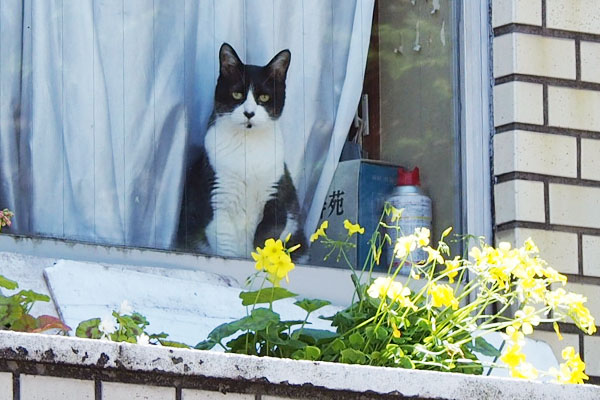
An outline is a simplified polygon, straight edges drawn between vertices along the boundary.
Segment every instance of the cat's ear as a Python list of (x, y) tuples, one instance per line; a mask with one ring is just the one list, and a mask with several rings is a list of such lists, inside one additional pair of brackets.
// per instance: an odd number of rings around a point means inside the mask
[(232, 46), (227, 43), (223, 43), (219, 51), (220, 71), (221, 74), (226, 74), (239, 73), (243, 64), (235, 51)]
[(277, 79), (285, 81), (291, 58), (291, 52), (287, 49), (280, 52), (276, 55), (273, 58), (267, 65), (266, 68), (270, 69), (270, 74)]

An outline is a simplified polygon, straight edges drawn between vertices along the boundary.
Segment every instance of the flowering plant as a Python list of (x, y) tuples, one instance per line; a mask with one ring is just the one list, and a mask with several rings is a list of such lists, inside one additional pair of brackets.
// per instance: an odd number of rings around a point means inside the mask
[(144, 315), (134, 311), (126, 300), (121, 303), (119, 310), (114, 310), (111, 314), (107, 315), (102, 318), (94, 318), (83, 321), (77, 326), (76, 333), (76, 337), (95, 339), (142, 344), (152, 344), (173, 347), (178, 347), (187, 348), (187, 345), (177, 342), (167, 340), (168, 335), (166, 333), (150, 334), (146, 331), (146, 327), (150, 324)]
[[(294, 267), (289, 254), (296, 248), (286, 249), (285, 241), (270, 239), (252, 255), (263, 278), (259, 291), (241, 293), (242, 305), (251, 306), (245, 318), (218, 326), (195, 348), (208, 349), (218, 344), (228, 352), (395, 367), (482, 374), (485, 367), (496, 367), (498, 358), (509, 368), (511, 376), (532, 379), (540, 375), (550, 375), (560, 383), (581, 383), (588, 378), (584, 372), (585, 365), (571, 346), (562, 351), (565, 361), (558, 370), (538, 371), (528, 362), (522, 350), (525, 336), (542, 323), (551, 323), (560, 339), (559, 322), (570, 320), (586, 333), (592, 334), (596, 331), (595, 320), (585, 306), (586, 297), (563, 290), (567, 279), (539, 257), (539, 250), (529, 238), (521, 248), (513, 248), (507, 243), (500, 243), (497, 249), (480, 241), (470, 252), (471, 259), (450, 255), (450, 247), (446, 241), (451, 232), (450, 228), (443, 232), (436, 246), (432, 246), (429, 229), (419, 227), (412, 233), (403, 236), (398, 224), (403, 212), (387, 204), (378, 224), (399, 234), (394, 244), (390, 235), (377, 229), (370, 241), (370, 250), (362, 269), (349, 264), (355, 288), (355, 298), (350, 306), (328, 318), (337, 331), (333, 332), (305, 328), (309, 314), (330, 303), (320, 300), (304, 300), (294, 303), (308, 312), (304, 321), (283, 321), (272, 309), (273, 302), (296, 295), (278, 285)], [(352, 235), (365, 233), (363, 228), (346, 220), (347, 238), (335, 241), (327, 236), (328, 221), (324, 222), (311, 237), (311, 242), (318, 240), (330, 250), (326, 257), (336, 254), (338, 259), (348, 260), (345, 251), (354, 246), (350, 241)], [(377, 277), (373, 269), (381, 263), (381, 253), (387, 245), (393, 250), (394, 258), (387, 267), (387, 273)], [(501, 349), (494, 348), (484, 337), (491, 332), (500, 332), (505, 339)], [(418, 249), (422, 249), (428, 257), (423, 263), (411, 262), (411, 255)], [(494, 362), (485, 363), (479, 360), (478, 354), (495, 357)], [(226, 343), (222, 341), (238, 332), (243, 333)], [(400, 281), (400, 273), (403, 269), (407, 272), (404, 281)], [(268, 308), (257, 308), (257, 304), (268, 304)], [(270, 282), (272, 287), (264, 288), (265, 282)]]
[[(59, 319), (53, 316), (47, 315), (43, 315), (35, 317), (30, 314), (31, 310), (35, 303), (39, 301), (47, 302), (51, 299), (47, 296), (30, 290), (21, 290), (9, 296), (0, 295), (0, 330), (9, 330), (25, 332), (44, 332), (52, 329), (56, 329), (63, 332), (67, 332), (71, 329)], [(0, 212), (0, 232), (4, 226), (11, 227), (11, 219), (14, 215), (11, 211), (5, 209)], [(18, 289), (18, 283), (5, 277), (0, 274), (0, 287), (9, 290), (14, 290)]]
[[(217, 345), (229, 352), (254, 355), (316, 360), (321, 358), (321, 346), (338, 335), (333, 332), (322, 330), (305, 328), (309, 317), (313, 312), (331, 303), (330, 302), (316, 299), (303, 299), (293, 303), (307, 313), (303, 320), (281, 320), (280, 315), (273, 311), (273, 303), (278, 300), (298, 296), (279, 285), (283, 278), (288, 279), (288, 273), (295, 268), (290, 255), (299, 245), (287, 249), (288, 236), (284, 241), (271, 239), (266, 240), (264, 247), (256, 249), (251, 255), (256, 262), (257, 271), (248, 281), (262, 278), (258, 291), (245, 291), (240, 293), (242, 304), (247, 307), (247, 316), (232, 322), (221, 324), (208, 334), (208, 338), (194, 346), (198, 349), (210, 349)], [(223, 344), (223, 340), (239, 332), (243, 333)], [(258, 307), (259, 304), (267, 304), (269, 307)], [(272, 285), (265, 288), (267, 281)]]
[[(584, 304), (587, 299), (579, 294), (567, 292), (563, 287), (568, 279), (539, 258), (539, 250), (529, 238), (521, 248), (511, 248), (510, 243), (500, 243), (497, 249), (482, 242), (470, 250), (471, 259), (450, 256), (450, 247), (445, 241), (452, 229), (444, 230), (436, 247), (430, 246), (430, 231), (424, 228), (417, 228), (414, 233), (403, 235), (397, 222), (403, 212), (386, 204), (380, 225), (398, 232), (399, 237), (393, 245), (394, 259), (388, 266), (387, 274), (374, 278), (374, 266), (379, 265), (382, 249), (393, 244), (388, 233), (375, 232), (370, 240), (371, 250), (359, 276), (352, 267), (357, 300), (347, 308), (332, 317), (332, 325), (336, 327), (338, 336), (322, 349), (323, 360), (375, 365), (481, 374), (485, 366), (495, 367), (497, 363), (484, 363), (478, 359), (477, 353), (498, 358), (510, 369), (511, 376), (532, 379), (541, 374), (550, 375), (560, 383), (583, 383), (585, 364), (570, 346), (563, 351), (564, 363), (560, 365), (560, 370), (538, 371), (528, 362), (522, 351), (525, 335), (530, 335), (539, 323), (551, 323), (561, 340), (558, 322), (571, 320), (588, 335), (596, 331), (595, 321)], [(349, 241), (337, 241), (327, 237), (325, 224), (312, 238), (344, 255)], [(502, 353), (483, 338), (491, 332), (502, 332), (507, 349)], [(410, 255), (420, 248), (428, 255), (426, 262), (412, 263)], [(408, 271), (404, 282), (399, 281), (399, 272), (404, 269)], [(348, 228), (349, 237), (357, 230)], [(516, 309), (513, 317), (507, 314)]]

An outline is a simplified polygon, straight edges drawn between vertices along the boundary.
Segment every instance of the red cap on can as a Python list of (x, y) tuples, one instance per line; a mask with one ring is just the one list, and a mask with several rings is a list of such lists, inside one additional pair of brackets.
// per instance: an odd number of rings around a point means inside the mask
[(397, 182), (397, 186), (420, 186), (420, 179), (419, 168), (415, 167), (412, 171), (406, 171), (403, 167), (399, 167), (398, 169)]

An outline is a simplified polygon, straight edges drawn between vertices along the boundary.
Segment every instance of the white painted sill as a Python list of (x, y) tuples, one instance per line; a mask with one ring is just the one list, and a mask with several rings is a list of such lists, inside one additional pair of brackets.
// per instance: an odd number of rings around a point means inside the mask
[[(504, 378), (473, 376), (460, 374), (387, 368), (257, 357), (214, 352), (92, 340), (58, 336), (0, 331), (0, 365), (5, 372), (18, 372), (19, 365), (34, 365), (39, 376), (50, 370), (49, 366), (62, 366), (66, 370), (82, 369), (88, 371), (99, 370), (110, 372), (111, 380), (119, 382), (119, 377), (135, 374), (150, 376), (154, 374), (168, 376), (178, 382), (224, 381), (230, 383), (220, 387), (222, 392), (234, 386), (236, 391), (251, 393), (256, 390), (257, 384), (262, 385), (262, 394), (281, 393), (282, 387), (295, 398), (310, 398), (303, 394), (309, 387), (314, 397), (316, 391), (322, 391), (325, 398), (335, 398), (335, 392), (359, 395), (363, 394), (369, 398), (402, 398), (406, 397), (436, 399), (525, 399), (529, 400), (556, 399), (596, 400), (600, 398), (600, 386), (590, 385), (564, 385), (533, 382)], [(148, 385), (165, 385), (164, 379), (149, 380)]]

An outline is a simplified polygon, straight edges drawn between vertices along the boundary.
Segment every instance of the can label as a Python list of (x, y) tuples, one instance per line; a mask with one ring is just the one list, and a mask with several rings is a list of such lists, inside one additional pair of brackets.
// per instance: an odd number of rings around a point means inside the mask
[[(432, 207), (431, 199), (425, 195), (417, 194), (411, 194), (409, 195), (396, 195), (386, 199), (390, 204), (397, 209), (404, 209), (401, 218), (396, 222), (387, 221), (388, 225), (398, 226), (398, 231), (394, 228), (387, 228), (386, 233), (392, 238), (392, 245), (387, 250), (387, 257), (388, 265), (392, 264), (393, 253), (394, 247), (398, 237), (403, 236), (407, 236), (414, 233), (416, 228), (426, 228), (431, 230), (432, 214)], [(412, 263), (417, 263), (427, 261), (428, 255), (423, 249), (417, 249), (408, 256), (407, 262)], [(393, 264), (396, 265), (402, 260), (396, 259)]]

